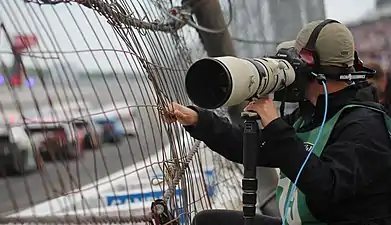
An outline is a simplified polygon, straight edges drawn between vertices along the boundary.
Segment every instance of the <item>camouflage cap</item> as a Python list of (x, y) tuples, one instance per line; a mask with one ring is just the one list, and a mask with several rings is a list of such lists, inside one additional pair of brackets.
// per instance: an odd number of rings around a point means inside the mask
[[(320, 32), (318, 37), (316, 41), (316, 45), (315, 47), (320, 59), (320, 65), (325, 66), (350, 67), (354, 65), (354, 55), (355, 47), (354, 40), (353, 36), (351, 32), (344, 24), (336, 23), (332, 23), (326, 25)], [(318, 24), (324, 21), (320, 20), (311, 22), (304, 27), (298, 34), (295, 42), (295, 46), (299, 52), (305, 46), (312, 32)]]

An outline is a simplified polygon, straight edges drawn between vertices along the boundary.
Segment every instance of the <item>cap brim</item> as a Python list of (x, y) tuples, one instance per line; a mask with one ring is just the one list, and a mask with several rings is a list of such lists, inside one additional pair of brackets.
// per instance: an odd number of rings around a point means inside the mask
[(285, 48), (290, 48), (295, 47), (295, 40), (290, 40), (292, 41), (286, 41), (281, 43), (277, 46), (276, 51), (280, 51), (278, 50)]

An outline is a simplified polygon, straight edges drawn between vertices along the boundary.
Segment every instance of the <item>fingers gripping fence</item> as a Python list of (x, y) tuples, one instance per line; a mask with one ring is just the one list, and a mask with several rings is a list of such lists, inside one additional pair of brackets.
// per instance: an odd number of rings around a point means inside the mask
[[(134, 50), (134, 45), (141, 48), (141, 44), (134, 44), (137, 40), (133, 39), (131, 44), (129, 40), (132, 35), (131, 29), (139, 31), (146, 40), (152, 37), (139, 30), (147, 30), (154, 34), (157, 32), (168, 33), (171, 37), (170, 41), (175, 42), (175, 46), (179, 48), (181, 53), (186, 52), (185, 44), (181, 43), (180, 30), (190, 21), (194, 26), (194, 22), (191, 18), (190, 9), (188, 5), (191, 1), (186, 1), (187, 3), (179, 7), (176, 6), (166, 7), (163, 1), (153, 1), (154, 6), (164, 15), (165, 19), (150, 22), (145, 18), (141, 19), (137, 18), (138, 12), (130, 12), (130, 9), (124, 6), (123, 1), (83, 0), (25, 0), (24, 2), (29, 5), (38, 5), (44, 7), (47, 5), (55, 6), (63, 4), (75, 6), (75, 5), (90, 9), (106, 19), (108, 24), (112, 27), (123, 40), (130, 50)], [(152, 87), (140, 87), (140, 89), (146, 89), (150, 88), (156, 92), (157, 106), (152, 104), (139, 104), (135, 106), (117, 107), (114, 109), (107, 109), (103, 112), (106, 118), (108, 113), (125, 109), (148, 107), (162, 109), (167, 103), (173, 99), (173, 95), (180, 101), (184, 99), (183, 92), (176, 87), (180, 81), (171, 80), (170, 76), (166, 79), (160, 71), (168, 71), (181, 72), (181, 76), (186, 69), (186, 63), (190, 61), (185, 53), (182, 57), (185, 62), (181, 64), (184, 68), (170, 68), (163, 66), (168, 60), (166, 54), (172, 50), (164, 46), (159, 46), (163, 51), (154, 53), (161, 54), (161, 59), (157, 58), (149, 60), (147, 55), (137, 54), (130, 52), (130, 54), (135, 55), (144, 69), (144, 73), (151, 82)], [(178, 130), (169, 125), (162, 125), (167, 132), (170, 140), (170, 145), (173, 149), (171, 159), (167, 160), (163, 163), (163, 167), (167, 168), (168, 172), (163, 173), (163, 182), (157, 184), (167, 183), (167, 187), (161, 199), (165, 205), (175, 197), (179, 185), (183, 189), (187, 188), (186, 185), (194, 185), (188, 181), (189, 177), (186, 171), (202, 170), (202, 164), (198, 155), (198, 151), (200, 147), (200, 142), (196, 140), (189, 150), (185, 154), (179, 143), (176, 147), (173, 138), (179, 134)], [(146, 213), (140, 216), (132, 215), (103, 215), (88, 215), (84, 214), (70, 215), (46, 215), (42, 216), (38, 215), (18, 216), (0, 216), (0, 224), (25, 224), (29, 223), (38, 224), (51, 224), (66, 223), (79, 224), (102, 223), (152, 223), (153, 220), (156, 224), (171, 223), (178, 223), (180, 214), (177, 218), (170, 217), (165, 221), (157, 219), (162, 213), (156, 208), (152, 208), (152, 213)], [(41, 188), (47, 193), (47, 200), (72, 194), (67, 189), (81, 190), (82, 179), (71, 172), (70, 163), (66, 162), (59, 163), (66, 171), (66, 175), (61, 175), (60, 169), (56, 166), (47, 168), (46, 162), (41, 165), (43, 171), (39, 171), (40, 179), (37, 175), (32, 183), (39, 183), (39, 179), (45, 180), (46, 183), (54, 182), (53, 176), (44, 175), (53, 170), (58, 177), (61, 188), (49, 187), (45, 186)], [(26, 178), (22, 178), (24, 186), (17, 191), (23, 192), (28, 191), (30, 205), (33, 205), (33, 194), (28, 189), (31, 182)], [(23, 120), (13, 123), (13, 126), (20, 125), (26, 126), (34, 120), (22, 113), (24, 107), (18, 107), (18, 110), (22, 115)], [(50, 54), (50, 57), (40, 57), (43, 59), (59, 59), (61, 54), (68, 54), (64, 51), (46, 51), (41, 50), (40, 54)], [(96, 113), (88, 111), (76, 115), (72, 115), (72, 122), (84, 119), (86, 115), (92, 117), (103, 113)], [(94, 161), (99, 155), (103, 158), (111, 156), (102, 152), (103, 147), (99, 145), (96, 151), (93, 155)], [(13, 26), (5, 23), (2, 26), (8, 38), (8, 42), (13, 43), (9, 34), (11, 29), (5, 29)], [(44, 87), (46, 95), (51, 82), (46, 82), (40, 75), (40, 81)], [(66, 99), (66, 104), (58, 100), (63, 111), (66, 107), (70, 108), (70, 102)], [(40, 104), (34, 98), (34, 104), (41, 116)], [(182, 208), (191, 208), (190, 203), (186, 203), (185, 199), (183, 199)], [(38, 151), (38, 147), (33, 147), (36, 160), (40, 157)], [(57, 119), (56, 123), (68, 123), (70, 119)], [(47, 96), (50, 107), (54, 107), (55, 101)], [(78, 174), (82, 167), (87, 165), (80, 165), (76, 162), (76, 170)], [(6, 179), (5, 182), (11, 190), (13, 182)], [(6, 8), (11, 6), (6, 2), (2, 2), (0, 6)], [(17, 98), (17, 89), (12, 89), (12, 96)], [(70, 180), (70, 187), (66, 187), (66, 177)], [(18, 54), (25, 55), (25, 51), (16, 53), (13, 50), (12, 55)], [(27, 55), (33, 58), (39, 58), (35, 53)], [(28, 74), (23, 73), (24, 79), (29, 79)], [(94, 90), (94, 95), (98, 95), (99, 91), (92, 87)], [(97, 170), (95, 161), (91, 170)], [(12, 202), (14, 209), (18, 208), (16, 202)], [(91, 180), (98, 180), (97, 174), (96, 177), (90, 176)], [(55, 193), (55, 197), (49, 195), (50, 190)], [(29, 86), (30, 95), (33, 95), (32, 87)], [(198, 167), (193, 166), (194, 161), (198, 161)], [(95, 189), (99, 192), (98, 187), (93, 186), (89, 189)], [(2, 112), (7, 106), (0, 105)], [(50, 124), (53, 122), (40, 122), (40, 124)], [(178, 156), (177, 151), (181, 151), (181, 154), (185, 157)], [(84, 105), (87, 105), (83, 96), (81, 96)], [(127, 138), (124, 142), (131, 146)], [(191, 214), (190, 210), (181, 214)], [(137, 138), (139, 143), (143, 142), (138, 136)], [(49, 151), (50, 157), (55, 158), (51, 152)], [(77, 102), (78, 108), (80, 108), (81, 103)], [(107, 165), (103, 159), (105, 166), (107, 171)], [(20, 66), (25, 67), (22, 61)], [(101, 102), (99, 102), (100, 107), (103, 107)], [(36, 13), (33, 9), (30, 13)], [(60, 92), (54, 88), (54, 92)], [(23, 106), (23, 102), (17, 104)], [(143, 131), (137, 131), (138, 135)], [(111, 189), (115, 189), (111, 183)], [(13, 193), (13, 197), (19, 193)], [(98, 201), (98, 207), (102, 204)], [(168, 166), (167, 161), (172, 163)], [(102, 77), (105, 83), (106, 78)], [(175, 94), (168, 94), (173, 91)], [(79, 23), (86, 21), (76, 21)], [(69, 79), (67, 74), (65, 79)], [(155, 130), (155, 132), (163, 132), (161, 131)], [(124, 169), (124, 164), (120, 166)], [(167, 88), (168, 83), (171, 87)], [(124, 176), (128, 174), (123, 172)], [(63, 70), (65, 66), (61, 66)], [(79, 88), (78, 84), (74, 84)], [(92, 209), (84, 209), (87, 211)], [(6, 73), (7, 76), (11, 74)], [(116, 80), (118, 76), (116, 73)]]

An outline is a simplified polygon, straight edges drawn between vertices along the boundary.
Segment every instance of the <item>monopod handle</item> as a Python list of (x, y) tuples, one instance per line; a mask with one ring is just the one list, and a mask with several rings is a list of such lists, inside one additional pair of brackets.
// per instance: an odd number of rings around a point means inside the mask
[(241, 118), (245, 120), (250, 120), (248, 121), (256, 120), (260, 120), (261, 118), (256, 112), (250, 111), (243, 111), (241, 114)]

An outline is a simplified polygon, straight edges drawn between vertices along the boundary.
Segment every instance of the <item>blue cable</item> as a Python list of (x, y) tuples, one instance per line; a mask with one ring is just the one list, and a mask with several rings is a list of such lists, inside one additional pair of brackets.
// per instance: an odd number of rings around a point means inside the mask
[(285, 225), (286, 217), (287, 219), (288, 210), (291, 207), (287, 207), (287, 204), (289, 204), (293, 196), (293, 194), (299, 178), (309, 158), (316, 146), (318, 142), (323, 129), (326, 121), (327, 116), (328, 102), (328, 97), (326, 84), (323, 80), (322, 83), (324, 91), (325, 101), (324, 114), (322, 122), (318, 133), (314, 144), (300, 168), (293, 184), (290, 190), (288, 198), (285, 204), (285, 209), (282, 225)]

